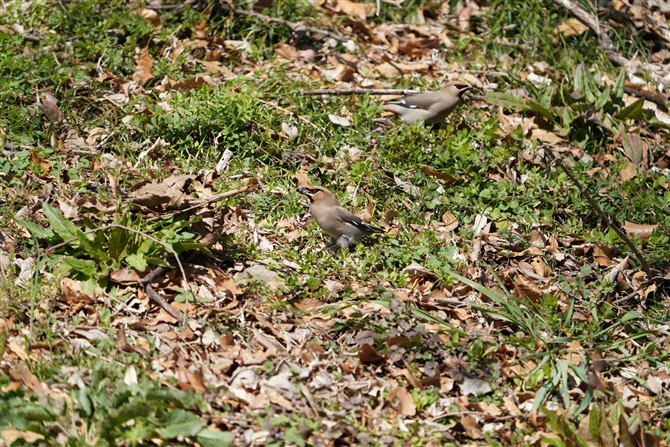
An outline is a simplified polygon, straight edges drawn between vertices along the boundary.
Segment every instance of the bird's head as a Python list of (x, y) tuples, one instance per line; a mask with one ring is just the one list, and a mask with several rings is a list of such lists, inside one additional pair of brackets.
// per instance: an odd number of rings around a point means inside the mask
[(447, 91), (456, 96), (460, 97), (467, 91), (473, 89), (473, 87), (467, 84), (460, 82), (450, 82), (444, 87)]
[(296, 190), (301, 194), (306, 195), (309, 199), (311, 203), (333, 200), (332, 195), (327, 189), (322, 187), (316, 186), (307, 186), (303, 187), (300, 187)]

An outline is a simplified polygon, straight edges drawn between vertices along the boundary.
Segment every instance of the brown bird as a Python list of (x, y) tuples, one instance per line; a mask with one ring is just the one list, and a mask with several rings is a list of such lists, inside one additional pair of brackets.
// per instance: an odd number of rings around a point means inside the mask
[(426, 92), (414, 94), (409, 94), (401, 98), (390, 101), (382, 107), (385, 109), (397, 113), (401, 118), (403, 122), (410, 124), (422, 120), (427, 124), (435, 124), (443, 122), (448, 115), (454, 110), (459, 103), (463, 94), (472, 88), (472, 86), (458, 82), (448, 82), (441, 90), (434, 92)]
[(333, 250), (339, 247), (345, 249), (352, 246), (363, 238), (374, 233), (383, 233), (383, 230), (365, 222), (360, 218), (343, 208), (334, 198), (331, 192), (325, 188), (317, 186), (308, 186), (297, 188), (298, 192), (307, 196), (310, 201), (310, 212), (317, 223), (332, 239), (332, 244), (324, 248)]

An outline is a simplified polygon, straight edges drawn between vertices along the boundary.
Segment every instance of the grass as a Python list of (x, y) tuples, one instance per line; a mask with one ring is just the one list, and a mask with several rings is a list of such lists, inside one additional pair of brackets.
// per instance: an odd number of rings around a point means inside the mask
[[(285, 26), (188, 6), (177, 12), (161, 11), (158, 30), (122, 1), (64, 3), (37, 1), (22, 12), (18, 4), (6, 5), (0, 24), (10, 30), (15, 22), (48, 36), (38, 42), (16, 32), (0, 32), (0, 180), (2, 187), (2, 249), (12, 260), (39, 259), (40, 269), (24, 287), (15, 284), (20, 269), (6, 264), (0, 284), (0, 407), (0, 429), (39, 434), (43, 445), (154, 445), (154, 439), (174, 445), (225, 445), (251, 428), (268, 436), (253, 442), (272, 445), (316, 445), (327, 440), (365, 445), (419, 445), (531, 443), (532, 436), (551, 436), (556, 445), (585, 445), (574, 435), (576, 427), (593, 425), (604, 414), (601, 430), (590, 430), (590, 442), (599, 443), (612, 432), (623, 433), (621, 387), (629, 386), (651, 397), (635, 402), (626, 422), (667, 441), (667, 416), (653, 411), (668, 404), (653, 385), (670, 360), (665, 345), (668, 294), (662, 283), (643, 300), (620, 302), (639, 267), (633, 256), (614, 282), (593, 252), (597, 243), (611, 249), (615, 263), (629, 255), (627, 246), (606, 226), (561, 170), (530, 158), (541, 146), (518, 130), (506, 133), (495, 108), (468, 101), (439, 130), (407, 125), (380, 130), (373, 121), (382, 111), (377, 97), (305, 96), (299, 90), (323, 86), (324, 61), (312, 65), (278, 62), (274, 47), (292, 36)], [(613, 221), (660, 225), (649, 239), (635, 241), (658, 271), (667, 270), (670, 198), (667, 176), (640, 169), (632, 179), (620, 180), (627, 160), (617, 148), (616, 136), (590, 124), (568, 99), (581, 64), (614, 80), (619, 76), (588, 33), (568, 38), (551, 34), (567, 18), (566, 11), (534, 0), (518, 2), (495, 1), (471, 20), (471, 33), (449, 32), (454, 48), (436, 50), (437, 57), (470, 70), (504, 71), (504, 76), (480, 78), (497, 83), (499, 93), (522, 86), (549, 112), (522, 111), (566, 138), (563, 146), (596, 158), (601, 149), (612, 157), (603, 163), (566, 153), (578, 178)], [(176, 219), (151, 220), (152, 214), (131, 209), (117, 198), (109, 182), (114, 178), (125, 196), (142, 181), (163, 180), (172, 173), (191, 174), (212, 194), (240, 188), (254, 177), (257, 190), (230, 198), (225, 205), (245, 215), (220, 244), (195, 246), (196, 226), (232, 220), (229, 208), (218, 206), (187, 222)], [(162, 326), (139, 287), (111, 281), (112, 272), (171, 262), (165, 247), (119, 229), (83, 237), (76, 232), (113, 222), (150, 233), (180, 251), (192, 274), (191, 281), (199, 298), (192, 316), (194, 339), (174, 325)], [(346, 209), (369, 210), (376, 225), (388, 210), (397, 210), (397, 235), (384, 235), (334, 257), (320, 250), (328, 240), (315, 223), (303, 218), (309, 209), (291, 177), (302, 170), (313, 183), (329, 187)], [(238, 75), (227, 79), (209, 73), (219, 86), (161, 92), (157, 88), (165, 76), (176, 82), (202, 74), (203, 49), (185, 47), (178, 57), (164, 57), (170, 45), (194, 40), (199, 30), (216, 39), (252, 41), (245, 54), (227, 50), (223, 65)], [(345, 22), (303, 2), (279, 1), (262, 13), (297, 21), (313, 13), (312, 25), (344, 33)], [(441, 5), (409, 0), (399, 9), (383, 2), (380, 16), (367, 20), (368, 27), (388, 22), (417, 24)], [(615, 121), (631, 134), (644, 127), (650, 140), (649, 163), (667, 151), (667, 133), (641, 112)], [(130, 92), (127, 102), (114, 103), (104, 96), (121, 91), (136, 69), (135, 54), (145, 46), (154, 60), (152, 80)], [(251, 280), (234, 293), (223, 279), (259, 261), (281, 276), (278, 287)], [(521, 270), (540, 260), (554, 272), (534, 299), (519, 298)], [(88, 138), (96, 126), (112, 132), (100, 149), (117, 160), (115, 167), (94, 151), (67, 147), (67, 138)], [(391, 87), (433, 88), (440, 84), (440, 76), (379, 79)], [(622, 52), (648, 54), (651, 50), (641, 36), (628, 41), (625, 27), (612, 34)], [(37, 94), (53, 93), (66, 120), (49, 122), (36, 102)], [(534, 87), (524, 81), (530, 65), (541, 62), (556, 88)], [(62, 277), (80, 281), (92, 300), (74, 304), (62, 291)], [(20, 363), (49, 387), (47, 393), (34, 392), (13, 372)], [(387, 399), (392, 387), (408, 389), (417, 417)], [(492, 386), (490, 394), (463, 394), (463, 377), (482, 379)], [(157, 287), (172, 301), (182, 286), (178, 274)], [(41, 205), (76, 202), (77, 213), (67, 218)], [(118, 210), (109, 217), (77, 200), (94, 198)], [(226, 148), (234, 152), (227, 172), (210, 174)], [(537, 247), (533, 230), (557, 241), (556, 251)], [(140, 153), (159, 137), (170, 144), (140, 161)], [(402, 271), (417, 262), (435, 274), (421, 279)], [(365, 343), (385, 360), (371, 363), (358, 359)], [(473, 227), (481, 214), (488, 218), (491, 236), (481, 237)], [(603, 97), (602, 116), (620, 113), (615, 98)], [(68, 231), (80, 241), (50, 253), (47, 248), (67, 238)], [(118, 329), (124, 326), (129, 345), (145, 351), (119, 348)], [(441, 232), (448, 212), (459, 221), (454, 232)], [(474, 411), (490, 416), (470, 427), (464, 417)], [(328, 114), (348, 116), (352, 126), (334, 126)], [(427, 174), (426, 165), (456, 180), (449, 183)], [(281, 134), (284, 123), (298, 128), (293, 140)], [(422, 422), (449, 411), (438, 428)], [(324, 38), (310, 35), (302, 43), (323, 47)], [(514, 418), (506, 399), (521, 407), (523, 416)], [(45, 230), (17, 225), (15, 218), (32, 221)], [(609, 369), (594, 373), (593, 365), (603, 357)], [(641, 424), (634, 414), (648, 410), (654, 415)], [(309, 365), (308, 356), (319, 356), (322, 366)], [(492, 406), (501, 409), (501, 418), (487, 413)], [(592, 374), (599, 374), (602, 389), (595, 386)], [(348, 53), (337, 43), (332, 54)], [(23, 436), (11, 446), (31, 443)], [(207, 330), (217, 336), (205, 344)], [(50, 165), (45, 172), (37, 154)], [(260, 246), (260, 235), (273, 247)]]

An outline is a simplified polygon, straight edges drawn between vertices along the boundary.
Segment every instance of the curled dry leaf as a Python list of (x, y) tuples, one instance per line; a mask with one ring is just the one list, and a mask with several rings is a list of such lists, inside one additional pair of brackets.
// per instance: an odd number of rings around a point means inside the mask
[(542, 290), (531, 280), (522, 275), (518, 275), (518, 276), (514, 283), (515, 295), (520, 299), (529, 299), (534, 302), (538, 301), (542, 294)]
[(413, 399), (412, 395), (405, 388), (401, 387), (393, 388), (387, 397), (387, 401), (392, 403), (397, 399), (397, 407), (399, 415), (408, 416), (412, 416), (416, 415), (416, 406)]
[(620, 177), (621, 182), (624, 182), (631, 179), (635, 178), (637, 174), (637, 167), (634, 163), (629, 160), (626, 160), (626, 166), (621, 170)]
[(152, 24), (153, 27), (158, 27), (161, 25), (161, 21), (159, 17), (157, 12), (153, 10), (144, 8), (137, 8), (134, 12), (139, 15), (145, 20)]
[(376, 351), (372, 345), (366, 344), (361, 347), (358, 353), (359, 360), (363, 363), (378, 363), (385, 360), (386, 357), (381, 355)]
[(277, 55), (282, 58), (289, 61), (295, 61), (300, 60), (300, 56), (297, 49), (292, 45), (287, 44), (283, 43), (278, 43), (274, 48)]
[(139, 54), (135, 56), (136, 67), (135, 72), (132, 77), (133, 81), (144, 84), (153, 78), (153, 72), (152, 67), (153, 63), (153, 59), (149, 53), (148, 49), (149, 48), (145, 47), (140, 50)]
[(42, 170), (42, 174), (46, 174), (49, 171), (50, 167), (50, 163), (45, 160), (43, 156), (36, 151), (35, 151), (31, 153), (30, 160), (33, 164), (41, 166)]
[(352, 125), (351, 121), (344, 117), (332, 114), (328, 114), (330, 121), (334, 124), (339, 126), (348, 127)]
[(564, 36), (567, 37), (574, 35), (580, 35), (589, 29), (589, 28), (576, 18), (570, 18), (557, 27), (552, 30), (552, 34), (556, 35), (560, 33)]
[(63, 117), (63, 113), (57, 104), (57, 100), (54, 96), (48, 93), (42, 98), (38, 96), (37, 100), (38, 104), (42, 110), (49, 121), (54, 122), (58, 121)]
[(434, 177), (445, 182), (445, 186), (447, 186), (457, 182), (462, 179), (455, 177), (448, 173), (444, 172), (438, 172), (434, 167), (430, 166), (424, 166), (420, 168), (422, 172), (429, 176)]
[(541, 257), (535, 257), (531, 262), (533, 269), (537, 275), (541, 276), (546, 278), (551, 276), (553, 272)]
[(282, 122), (281, 126), (282, 130), (289, 140), (291, 140), (295, 139), (298, 134), (298, 128), (285, 122)]
[(643, 240), (649, 239), (654, 230), (658, 227), (658, 224), (650, 224), (646, 225), (642, 224), (636, 224), (625, 220), (624, 225), (624, 229), (630, 236), (635, 235), (639, 236)]
[(309, 180), (309, 177), (303, 172), (297, 172), (290, 177), (298, 184), (298, 188), (302, 188), (304, 186), (308, 186), (311, 184)]
[(600, 266), (608, 267), (612, 266), (616, 264), (611, 258), (613, 251), (608, 247), (602, 244), (595, 244), (593, 248), (593, 255), (596, 261)]

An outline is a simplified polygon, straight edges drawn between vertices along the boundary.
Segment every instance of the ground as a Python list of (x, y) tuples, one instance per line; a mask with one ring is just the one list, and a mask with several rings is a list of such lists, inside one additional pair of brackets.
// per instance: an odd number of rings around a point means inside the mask
[[(160, 2), (5, 1), (0, 12), (0, 445), (134, 446), (165, 445), (431, 446), (452, 445), (667, 445), (670, 423), (669, 318), (670, 156), (666, 99), (670, 40), (664, 28), (670, 13), (652, 1), (605, 2), (588, 16), (603, 26), (594, 30), (576, 19), (587, 3), (520, 1), (301, 2), (296, 0), (164, 3)], [(296, 190), (305, 184), (327, 187), (344, 207), (385, 231), (335, 255), (321, 249), (330, 241), (309, 214), (309, 201)], [(404, 90), (437, 90), (449, 79), (475, 86), (442, 125), (406, 125), (380, 105)], [(614, 50), (597, 33), (609, 33)]]

